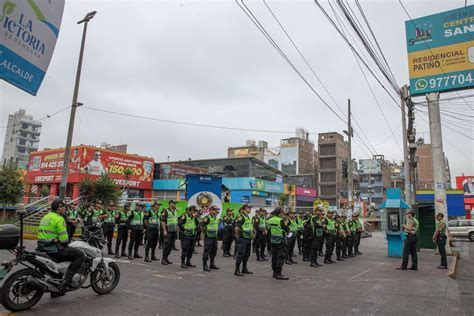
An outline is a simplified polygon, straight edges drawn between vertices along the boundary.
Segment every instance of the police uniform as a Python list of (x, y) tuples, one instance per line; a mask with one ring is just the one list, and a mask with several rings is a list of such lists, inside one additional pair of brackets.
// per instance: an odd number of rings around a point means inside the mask
[(285, 258), (287, 257), (287, 249), (286, 237), (290, 230), (288, 226), (288, 219), (283, 219), (281, 216), (282, 209), (278, 207), (278, 208), (274, 210), (273, 215), (268, 222), (271, 233), (272, 255), (272, 263), (273, 277), (280, 280), (287, 280), (289, 278), (282, 275), (282, 269), (285, 262)]
[(317, 261), (318, 254), (319, 252), (320, 246), (324, 239), (324, 230), (323, 226), (324, 220), (320, 215), (316, 214), (311, 217), (309, 221), (313, 237), (311, 245), (311, 254), (310, 258), (311, 262), (310, 267), (317, 267), (321, 266)]
[(355, 256), (355, 252), (353, 252), (354, 246), (354, 241), (356, 234), (357, 225), (355, 220), (352, 218), (348, 221), (347, 225), (349, 230), (348, 238), (347, 241), (348, 257), (352, 257)]
[[(158, 242), (159, 234), (160, 218), (160, 214), (158, 209), (153, 208), (147, 211), (145, 215), (144, 220), (146, 227), (146, 238), (147, 236), (145, 251), (145, 261), (150, 262), (153, 260), (158, 260), (156, 257), (156, 249)], [(151, 249), (151, 260), (149, 255)]]
[(112, 209), (105, 209), (105, 208), (101, 210), (101, 217), (103, 222), (102, 227), (102, 228), (104, 235), (105, 240), (106, 238), (107, 244), (108, 254), (113, 256), (114, 252), (112, 250), (112, 244), (113, 236), (115, 228), (115, 211)]
[(179, 229), (184, 233), (181, 240), (181, 247), (182, 251), (181, 256), (181, 268), (196, 267), (191, 263), (191, 259), (194, 252), (197, 232), (197, 227), (199, 223), (197, 218), (192, 215), (192, 208), (186, 214), (182, 215), (178, 222)]
[[(411, 219), (407, 217), (407, 224), (405, 227), (406, 238), (404, 242), (403, 254), (402, 265), (399, 269), (403, 270), (407, 270), (408, 263), (410, 254), (412, 258), (412, 263), (411, 270), (417, 270), (417, 252), (418, 230), (419, 226), (418, 222), (414, 216), (414, 212), (410, 211), (413, 215)], [(411, 230), (407, 227), (411, 224)]]
[(436, 230), (434, 240), (436, 243), (438, 247), (439, 253), (441, 258), (441, 262), (440, 266), (437, 267), (440, 269), (447, 269), (447, 263), (446, 250), (445, 248), (447, 240), (446, 227), (447, 227), (446, 222), (442, 221), (444, 217), (442, 213), (438, 213), (437, 216)]
[(257, 257), (257, 261), (266, 261), (265, 252), (266, 241), (267, 227), (267, 222), (264, 213), (262, 214), (263, 209), (259, 209), (259, 214), (253, 217), (253, 226), (256, 232), (255, 239), (254, 237), (255, 252)]
[(306, 217), (303, 221), (304, 229), (303, 227), (302, 243), (303, 261), (308, 262), (306, 261), (311, 261), (310, 256), (311, 258), (311, 249), (313, 241), (314, 235), (313, 228), (311, 222), (311, 218)]
[[(178, 217), (177, 210), (169, 208), (162, 211), (160, 219), (161, 221), (161, 225), (165, 227), (163, 229), (164, 241), (162, 263), (164, 265), (173, 263), (168, 260), (169, 253), (170, 255), (171, 250), (174, 246), (177, 234), (178, 222)], [(169, 203), (174, 205), (174, 201), (170, 201)]]
[(346, 237), (345, 229), (343, 225), (341, 216), (340, 215), (336, 215), (336, 220), (335, 225), (336, 235), (335, 240), (336, 238), (336, 255), (337, 261), (343, 261), (342, 254), (343, 244), (344, 240)]
[(325, 236), (326, 250), (324, 263), (329, 264), (334, 263), (336, 262), (332, 260), (332, 254), (334, 250), (336, 240), (336, 234), (335, 221), (333, 217), (334, 212), (330, 211), (329, 210), (328, 214), (325, 219), (323, 225), (324, 228), (325, 226)]
[[(117, 225), (117, 237), (115, 247), (115, 257), (118, 258), (123, 257), (127, 257), (125, 251), (128, 239), (128, 231), (130, 227), (129, 214), (129, 210), (127, 205), (123, 210), (116, 212), (115, 217), (115, 222)], [(119, 251), (121, 245), (121, 254)]]
[[(251, 244), (252, 232), (253, 228), (252, 226), (252, 222), (248, 215), (242, 209), (239, 215), (235, 220), (235, 224), (236, 230), (238, 227), (239, 233), (236, 237), (236, 246), (237, 256), (236, 261), (235, 270), (234, 274), (238, 276), (243, 276), (243, 274), (253, 274), (248, 270), (247, 265), (248, 259), (250, 255), (251, 249)], [(242, 271), (240, 271), (240, 267), (242, 264)]]
[(303, 234), (304, 229), (304, 225), (303, 220), (301, 214), (297, 214), (296, 217), (296, 222), (298, 227), (297, 240), (296, 238), (298, 250), (298, 255), (302, 255)]
[[(205, 217), (201, 223), (203, 228), (204, 234), (204, 241), (203, 264), (203, 271), (209, 271), (212, 269), (219, 269), (215, 264), (215, 258), (217, 253), (218, 243), (218, 239), (219, 221), (216, 216), (210, 214), (209, 216)], [(207, 263), (210, 258), (210, 267)]]
[(72, 240), (72, 238), (75, 232), (76, 228), (76, 224), (78, 217), (78, 212), (77, 210), (73, 208), (69, 208), (66, 212), (66, 221), (68, 237), (69, 240)]
[[(143, 224), (144, 214), (141, 205), (138, 205), (135, 211), (131, 211), (129, 215), (130, 226), (131, 230), (130, 236), (130, 240), (128, 248), (128, 259), (132, 260), (134, 258), (142, 258), (138, 253), (139, 246), (141, 241), (143, 237)], [(134, 254), (132, 257), (132, 250), (134, 250)]]
[(295, 248), (298, 230), (298, 227), (295, 216), (292, 220), (291, 216), (288, 220), (289, 232), (291, 234), (287, 234), (287, 259), (285, 263), (288, 264), (297, 264), (297, 262), (293, 260), (294, 248)]
[(362, 254), (359, 250), (360, 243), (361, 239), (361, 236), (363, 229), (362, 225), (358, 217), (359, 216), (357, 213), (355, 222), (356, 224), (356, 232), (354, 240), (354, 252), (356, 255), (360, 255)]
[(234, 238), (233, 227), (234, 218), (233, 213), (230, 216), (228, 211), (227, 213), (222, 219), (224, 227), (223, 236), (223, 256), (225, 257), (229, 257), (231, 256), (230, 251), (232, 243)]

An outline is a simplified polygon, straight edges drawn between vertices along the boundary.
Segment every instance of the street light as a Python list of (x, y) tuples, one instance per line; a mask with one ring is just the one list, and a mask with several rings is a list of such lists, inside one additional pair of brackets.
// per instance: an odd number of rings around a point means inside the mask
[(82, 105), (77, 102), (80, 79), (82, 66), (83, 55), (85, 43), (88, 22), (94, 17), (97, 12), (93, 11), (88, 13), (87, 13), (85, 17), (81, 20), (76, 23), (79, 24), (85, 23), (84, 24), (82, 39), (79, 58), (76, 76), (73, 98), (72, 102), (70, 118), (67, 137), (66, 146), (64, 156), (64, 163), (62, 173), (61, 181), (59, 191), (59, 198), (63, 199), (66, 191), (69, 168), (70, 151), (71, 147), (75, 119), (76, 109), (78, 106)]

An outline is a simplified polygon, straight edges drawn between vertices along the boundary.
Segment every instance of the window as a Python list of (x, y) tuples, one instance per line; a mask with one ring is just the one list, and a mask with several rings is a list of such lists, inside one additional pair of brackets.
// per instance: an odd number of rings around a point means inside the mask
[(466, 220), (461, 220), (463, 221), (459, 221), (458, 220), (459, 224), (460, 227), (464, 227), (471, 226), (471, 222)]
[(449, 223), (448, 221), (448, 226), (451, 227), (458, 227), (458, 221), (450, 221)]

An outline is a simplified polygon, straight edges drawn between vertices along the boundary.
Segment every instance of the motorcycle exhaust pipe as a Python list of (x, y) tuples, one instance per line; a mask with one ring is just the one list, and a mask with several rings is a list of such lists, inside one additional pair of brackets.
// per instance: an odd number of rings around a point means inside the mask
[(34, 290), (39, 291), (46, 291), (48, 287), (35, 278), (31, 276), (28, 276), (25, 282), (25, 286), (27, 286)]

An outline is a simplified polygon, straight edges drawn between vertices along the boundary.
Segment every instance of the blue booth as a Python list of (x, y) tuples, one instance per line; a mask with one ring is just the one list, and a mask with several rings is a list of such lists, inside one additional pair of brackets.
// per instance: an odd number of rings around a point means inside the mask
[(386, 199), (379, 207), (379, 209), (383, 210), (385, 214), (386, 228), (386, 237), (388, 244), (388, 257), (402, 257), (405, 235), (402, 229), (405, 219), (405, 212), (411, 208), (401, 197), (401, 188), (386, 188)]

